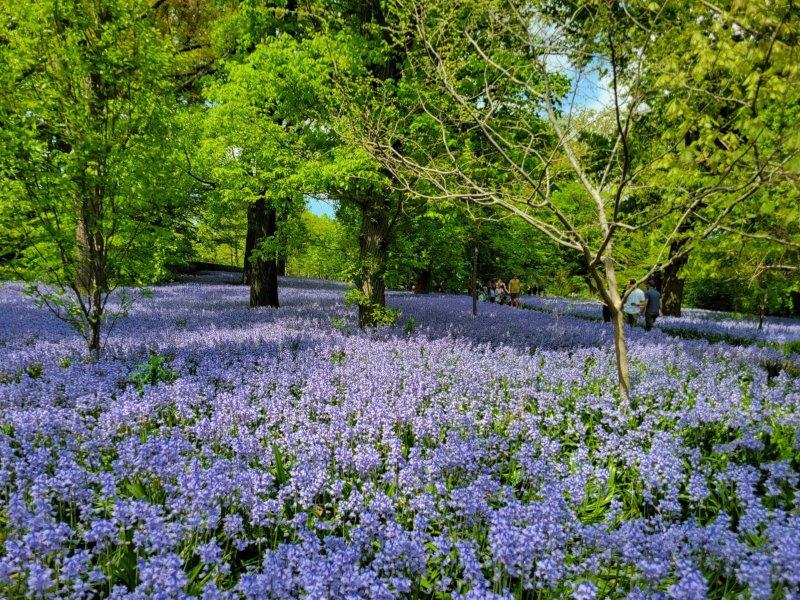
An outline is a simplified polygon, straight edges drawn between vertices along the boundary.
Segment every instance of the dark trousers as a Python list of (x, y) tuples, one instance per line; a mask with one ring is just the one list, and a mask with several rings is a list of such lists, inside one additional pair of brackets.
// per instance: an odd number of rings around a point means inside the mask
[(628, 325), (633, 326), (631, 327), (635, 326), (638, 320), (638, 314), (624, 313), (625, 321)]
[(607, 323), (611, 321), (612, 314), (610, 309), (605, 303), (602, 307), (602, 313), (603, 321)]
[(644, 327), (646, 331), (650, 331), (652, 328), (658, 316), (658, 313), (653, 314), (649, 313), (645, 313), (645, 325)]

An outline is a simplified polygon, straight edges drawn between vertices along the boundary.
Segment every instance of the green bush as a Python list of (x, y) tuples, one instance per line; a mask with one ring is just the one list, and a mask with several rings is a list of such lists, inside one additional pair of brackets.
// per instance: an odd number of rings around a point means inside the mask
[(408, 335), (412, 333), (414, 333), (413, 332), (415, 328), (415, 322), (413, 318), (409, 317), (409, 318), (406, 323), (404, 329), (404, 333)]
[(172, 356), (163, 356), (152, 353), (147, 362), (139, 364), (129, 378), (129, 382), (135, 386), (142, 393), (146, 385), (155, 385), (161, 382), (171, 384), (176, 380), (180, 374), (166, 367), (172, 360)]
[(800, 340), (796, 340), (785, 343), (783, 346), (784, 355), (788, 356), (792, 354), (800, 354)]
[(356, 306), (366, 310), (370, 317), (369, 324), (374, 327), (385, 326), (394, 326), (398, 321), (401, 314), (399, 310), (384, 306), (371, 301), (364, 292), (357, 288), (353, 288), (344, 294), (344, 302), (346, 306)]

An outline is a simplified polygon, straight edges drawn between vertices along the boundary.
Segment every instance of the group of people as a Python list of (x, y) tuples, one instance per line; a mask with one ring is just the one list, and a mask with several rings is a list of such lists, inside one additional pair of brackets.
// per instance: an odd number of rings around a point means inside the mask
[(508, 304), (512, 306), (518, 307), (521, 287), (521, 282), (517, 275), (514, 275), (507, 285), (501, 278), (496, 279), (492, 279), (481, 287), (478, 298), (483, 301), (487, 301), (491, 303)]
[[(636, 286), (636, 280), (631, 279), (628, 283), (626, 300), (623, 307), (624, 321), (631, 326), (636, 326), (643, 315), (644, 319), (644, 330), (650, 331), (661, 312), (661, 295), (656, 288), (653, 279), (646, 280), (647, 289), (644, 291)], [(521, 289), (521, 280), (515, 274), (507, 284), (500, 278), (491, 280), (479, 287), (478, 299), (486, 302), (511, 305), (516, 307), (520, 305), (519, 300)], [(603, 319), (606, 323), (611, 321), (611, 310), (607, 305), (603, 305)]]
[[(628, 296), (623, 307), (623, 314), (626, 323), (631, 326), (636, 326), (640, 318), (644, 315), (644, 330), (650, 331), (661, 312), (661, 296), (652, 280), (648, 279), (646, 282), (647, 288), (645, 292), (636, 286), (636, 280), (632, 279), (628, 283), (627, 292)], [(611, 321), (611, 310), (604, 304), (603, 311), (603, 317), (606, 322)]]

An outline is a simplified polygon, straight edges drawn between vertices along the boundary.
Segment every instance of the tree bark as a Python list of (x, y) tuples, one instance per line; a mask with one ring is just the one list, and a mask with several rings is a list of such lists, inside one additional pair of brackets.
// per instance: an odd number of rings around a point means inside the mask
[(790, 292), (791, 304), (792, 308), (790, 314), (795, 317), (800, 317), (800, 292), (796, 291)]
[(102, 293), (98, 287), (91, 293), (91, 304), (90, 313), (88, 318), (89, 330), (88, 346), (91, 353), (98, 359), (101, 347), (101, 330), (103, 313), (102, 306)]
[(368, 302), (359, 304), (358, 321), (360, 327), (374, 326), (376, 322), (375, 307), (385, 307), (385, 283), (384, 279), (389, 242), (388, 237), (390, 225), (389, 211), (386, 201), (378, 199), (364, 203), (361, 210), (362, 216), (359, 240), (359, 273), (356, 283)]
[(614, 334), (614, 343), (617, 366), (618, 381), (621, 394), (624, 398), (628, 398), (631, 388), (629, 362), (624, 327), (624, 314), (622, 310), (612, 304), (611, 309)]
[(277, 275), (282, 277), (286, 277), (286, 271), (287, 259), (285, 254), (279, 254), (277, 261)]
[(243, 271), (242, 284), (250, 286), (252, 282), (252, 268), (251, 257), (253, 249), (255, 245), (256, 236), (255, 223), (255, 204), (251, 204), (248, 208), (247, 217), (247, 230), (245, 242)]
[[(589, 271), (599, 291), (601, 300), (610, 308), (614, 334), (614, 345), (619, 389), (621, 398), (628, 400), (631, 388), (630, 371), (627, 347), (625, 337), (623, 306), (622, 299), (620, 295), (613, 262), (608, 254), (603, 259), (606, 285), (605, 287), (596, 267), (590, 266)], [(587, 261), (591, 258), (587, 253)]]
[(763, 330), (764, 320), (766, 316), (767, 308), (767, 291), (763, 295), (759, 304), (759, 316), (758, 329), (759, 331)]
[[(250, 290), (250, 307), (257, 307), (268, 306), (279, 307), (278, 294), (277, 263), (275, 252), (255, 252), (250, 259), (252, 267)], [(254, 237), (254, 249), (258, 248), (260, 250), (263, 245), (273, 240), (277, 229), (277, 216), (275, 208), (269, 205), (264, 198), (260, 197), (252, 206), (252, 210)]]
[(476, 244), (473, 255), (472, 268), (471, 284), (472, 306), (472, 316), (475, 317), (477, 316), (477, 270), (478, 248), (477, 244)]
[[(681, 271), (688, 261), (688, 254), (684, 254), (671, 261), (668, 266), (659, 273), (659, 285), (662, 298), (662, 314), (671, 316), (680, 317), (681, 313), (683, 295), (685, 279), (679, 276)], [(686, 237), (672, 242), (670, 246), (670, 258), (675, 257), (678, 253), (682, 251), (687, 241)]]
[(425, 268), (417, 272), (416, 275), (414, 285), (414, 292), (418, 294), (427, 294), (431, 291), (432, 271), (429, 265), (425, 267)]
[(91, 289), (92, 271), (91, 267), (89, 234), (87, 228), (87, 224), (83, 215), (83, 207), (78, 212), (76, 228), (76, 283), (77, 287), (82, 293), (86, 293)]
[(97, 191), (95, 196), (86, 198), (91, 192), (78, 201), (79, 206), (78, 211), (76, 229), (76, 282), (78, 289), (90, 296), (95, 287), (103, 291), (107, 290), (106, 255), (105, 241), (100, 228), (100, 222), (102, 218), (102, 192)]
[(105, 239), (101, 230), (103, 199), (104, 194), (102, 188), (95, 186), (88, 186), (84, 181), (83, 190), (80, 199), (76, 199), (78, 204), (76, 230), (76, 262), (75, 266), (76, 288), (85, 299), (80, 305), (83, 312), (87, 329), (84, 335), (90, 352), (97, 358), (101, 348), (101, 332), (103, 317), (103, 294), (108, 291), (107, 252)]

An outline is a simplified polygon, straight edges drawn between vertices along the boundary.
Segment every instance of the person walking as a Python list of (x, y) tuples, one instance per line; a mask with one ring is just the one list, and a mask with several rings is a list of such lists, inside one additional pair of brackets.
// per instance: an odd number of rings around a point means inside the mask
[(506, 285), (502, 278), (498, 278), (496, 282), (496, 298), (497, 302), (504, 305), (507, 301), (508, 289), (507, 291)]
[(497, 295), (495, 282), (492, 278), (489, 283), (489, 302), (491, 303), (495, 303), (496, 299), (496, 293)]
[(521, 283), (516, 273), (509, 282), (508, 289), (511, 299), (510, 304), (515, 307), (519, 306), (519, 297), (520, 293)]
[(655, 287), (653, 280), (648, 280), (647, 283), (648, 288), (645, 294), (645, 330), (650, 332), (661, 310), (661, 296)]
[(625, 320), (628, 325), (632, 326), (636, 326), (639, 316), (643, 313), (645, 302), (645, 293), (640, 289), (635, 287), (636, 281), (631, 278), (628, 283), (628, 295), (623, 310)]

